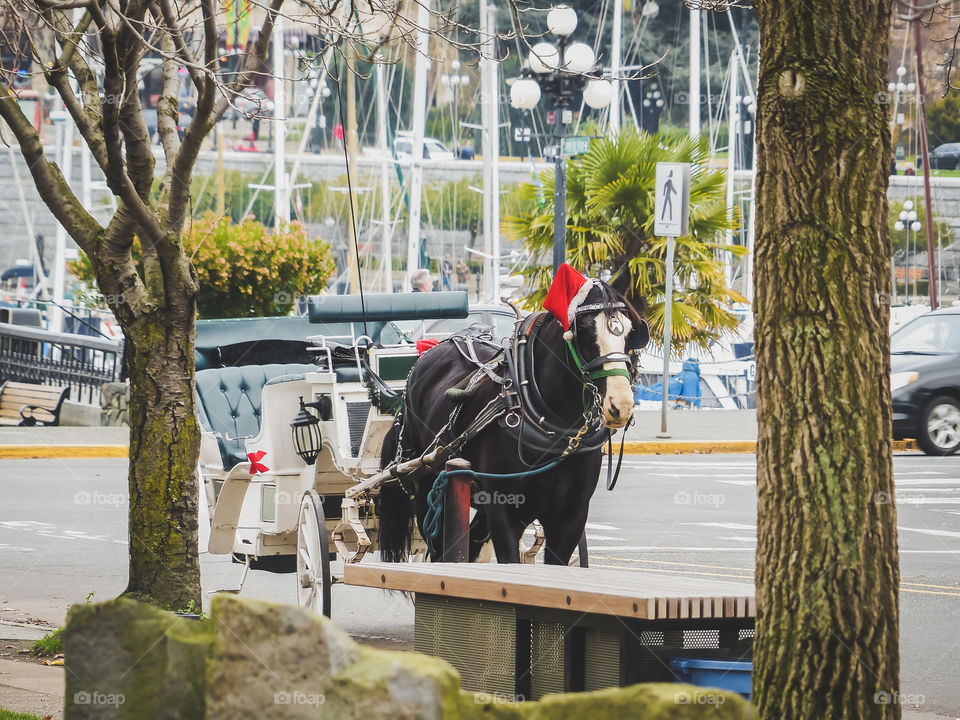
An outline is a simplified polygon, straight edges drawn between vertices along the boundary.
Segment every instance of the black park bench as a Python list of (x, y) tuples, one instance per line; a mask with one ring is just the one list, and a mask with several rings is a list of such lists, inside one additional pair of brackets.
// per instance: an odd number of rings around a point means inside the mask
[(65, 399), (69, 398), (70, 388), (8, 381), (0, 385), (0, 425), (8, 425), (26, 426), (41, 425), (48, 426), (59, 425), (61, 408)]

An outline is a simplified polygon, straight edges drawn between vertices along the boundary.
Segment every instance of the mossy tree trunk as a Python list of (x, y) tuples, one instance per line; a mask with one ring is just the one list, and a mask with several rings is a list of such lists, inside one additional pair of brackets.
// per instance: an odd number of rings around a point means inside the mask
[(884, 0), (790, 3), (758, 0), (755, 5), (761, 34), (755, 275), (756, 348), (758, 367), (758, 544), (756, 562), (758, 613), (753, 682), (753, 698), (765, 720), (828, 718), (898, 718), (898, 599), (899, 569), (893, 496), (888, 321), (890, 243), (887, 228), (887, 173), (890, 154), (888, 107), (877, 101), (886, 83), (890, 3)]
[(198, 546), (198, 480), (196, 476), (199, 436), (193, 390), (194, 369), (195, 303), (187, 299), (178, 310), (145, 317), (125, 329), (127, 366), (131, 387), (131, 400), (129, 408), (130, 441), (129, 490), (129, 581), (125, 594), (134, 597), (146, 597), (160, 605), (176, 610), (200, 606), (201, 592)]

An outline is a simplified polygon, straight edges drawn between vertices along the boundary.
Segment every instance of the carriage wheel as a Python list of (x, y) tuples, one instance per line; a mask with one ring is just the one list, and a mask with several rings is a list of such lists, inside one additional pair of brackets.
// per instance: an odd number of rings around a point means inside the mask
[(297, 539), (297, 557), (298, 605), (329, 617), (331, 616), (331, 583), (328, 542), (325, 519), (319, 495), (312, 489), (304, 493), (300, 506)]

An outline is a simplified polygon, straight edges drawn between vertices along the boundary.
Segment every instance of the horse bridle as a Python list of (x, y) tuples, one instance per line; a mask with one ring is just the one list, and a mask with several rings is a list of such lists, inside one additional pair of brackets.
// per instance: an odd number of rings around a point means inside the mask
[[(636, 358), (631, 356), (626, 352), (614, 352), (601, 355), (587, 363), (583, 362), (577, 347), (577, 321), (581, 315), (596, 312), (622, 309), (627, 310), (625, 302), (614, 302), (612, 303), (594, 303), (578, 307), (575, 313), (574, 319), (570, 326), (572, 337), (564, 339), (573, 360), (585, 384), (594, 385), (594, 381), (613, 376), (620, 376), (625, 377), (633, 384), (635, 372)], [(623, 363), (627, 366), (623, 368), (603, 368), (606, 363)], [(627, 333), (628, 339), (631, 333)]]

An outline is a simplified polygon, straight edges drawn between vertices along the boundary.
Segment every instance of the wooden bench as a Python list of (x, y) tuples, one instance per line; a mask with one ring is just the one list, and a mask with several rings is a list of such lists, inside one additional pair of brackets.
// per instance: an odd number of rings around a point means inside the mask
[(0, 425), (9, 425), (30, 426), (39, 424), (47, 426), (59, 425), (61, 408), (65, 399), (69, 398), (70, 388), (8, 381), (0, 387)]
[(464, 689), (512, 698), (539, 699), (548, 693), (592, 690), (641, 682), (675, 682), (670, 666), (672, 657), (737, 658), (750, 656), (756, 614), (753, 585), (626, 570), (569, 568), (564, 566), (449, 563), (421, 564), (364, 563), (344, 566), (344, 583), (410, 592), (416, 595), (415, 650), (447, 659), (460, 672)]

